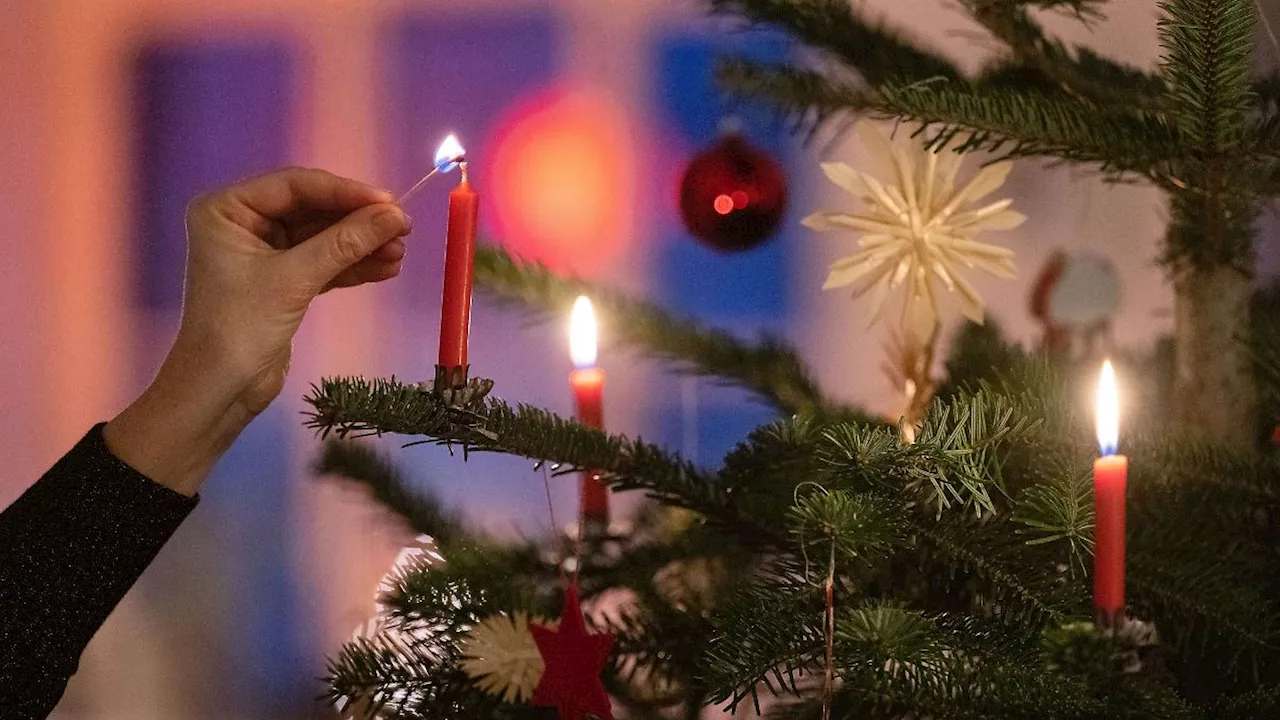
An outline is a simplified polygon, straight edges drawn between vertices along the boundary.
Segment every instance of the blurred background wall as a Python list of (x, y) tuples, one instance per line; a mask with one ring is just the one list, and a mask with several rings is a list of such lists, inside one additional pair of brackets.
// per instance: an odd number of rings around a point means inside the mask
[[(712, 59), (728, 49), (781, 60), (790, 51), (781, 39), (708, 21), (692, 0), (0, 0), (0, 293), (1, 505), (7, 505), (91, 425), (120, 409), (147, 381), (162, 357), (180, 313), (183, 207), (195, 193), (280, 164), (315, 165), (402, 191), (429, 165), (432, 150), (447, 132), (457, 132), (468, 148), (483, 204), (481, 231), (518, 252), (750, 334), (766, 329), (798, 342), (831, 392), (885, 414), (896, 411), (895, 396), (879, 371), (885, 328), (866, 329), (863, 309), (845, 295), (819, 292), (827, 263), (850, 249), (853, 238), (809, 233), (797, 224), (807, 213), (850, 203), (820, 180), (821, 157), (859, 163), (857, 148), (842, 138), (802, 148), (759, 109), (729, 107), (711, 89)], [(409, 204), (417, 223), (403, 277), (384, 285), (328, 295), (317, 301), (297, 342), (290, 384), (275, 405), (251, 427), (207, 483), (200, 507), (94, 641), (56, 716), (63, 718), (326, 718), (316, 701), (324, 658), (373, 611), (373, 588), (408, 535), (359, 493), (309, 473), (319, 443), (300, 424), (301, 396), (322, 375), (352, 374), (427, 379), (434, 361), (446, 185), (442, 179)], [(1012, 336), (1031, 343), (1039, 333), (1027, 310), (1031, 284), (1052, 251), (1102, 255), (1119, 268), (1125, 297), (1112, 329), (1122, 345), (1144, 348), (1170, 326), (1170, 297), (1155, 259), (1165, 211), (1158, 195), (1142, 186), (1104, 186), (1081, 172), (1023, 161), (1005, 188), (1030, 221), (993, 239), (1016, 248), (1020, 275), (1016, 282), (977, 281), (994, 315)], [(674, 200), (680, 175), (694, 153), (715, 143), (719, 121), (735, 114), (750, 140), (781, 163), (791, 188), (791, 206), (775, 239), (750, 252), (722, 256), (697, 243), (681, 226)], [(658, 440), (710, 465), (766, 413), (735, 393), (681, 377), (610, 346), (602, 328), (609, 428)], [(544, 533), (541, 477), (526, 462), (481, 456), (465, 464), (445, 452), (386, 443), (417, 480), (496, 535)], [(567, 346), (562, 325), (535, 325), (477, 299), (471, 361), (505, 396), (570, 413)], [(948, 4), (932, 0), (862, 0), (873, 11), (976, 68), (992, 49)], [(1089, 32), (1055, 19), (1070, 37), (1142, 66), (1157, 58), (1154, 0), (1133, 0), (1110, 7), (1111, 21)], [(576, 479), (555, 485), (558, 518), (574, 516)], [(1259, 252), (1264, 274), (1276, 270), (1273, 232)]]

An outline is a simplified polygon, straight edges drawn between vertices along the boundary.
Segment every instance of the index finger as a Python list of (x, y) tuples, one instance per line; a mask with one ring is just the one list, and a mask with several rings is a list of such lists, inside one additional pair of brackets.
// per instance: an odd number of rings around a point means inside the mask
[(355, 180), (338, 176), (323, 170), (306, 168), (289, 168), (245, 180), (229, 188), (228, 195), (232, 200), (267, 218), (281, 218), (301, 210), (317, 210), (347, 213), (374, 203), (393, 201), (392, 194)]

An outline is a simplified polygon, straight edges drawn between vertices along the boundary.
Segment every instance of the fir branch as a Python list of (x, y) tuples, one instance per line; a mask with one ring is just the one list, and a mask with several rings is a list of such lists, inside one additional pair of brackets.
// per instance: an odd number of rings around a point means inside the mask
[[(976, 391), (985, 384), (1006, 382), (1010, 374), (1025, 375), (1027, 367), (1036, 361), (1022, 347), (1005, 339), (998, 321), (989, 317), (982, 325), (968, 321), (958, 327), (950, 341), (945, 366), (945, 380), (939, 388), (937, 396), (947, 398), (963, 391)], [(1020, 391), (1034, 393), (1043, 389), (1028, 383), (1027, 378), (1019, 377), (1016, 386)]]
[(457, 514), (445, 510), (434, 496), (411, 488), (405, 481), (399, 469), (370, 446), (352, 441), (327, 441), (314, 470), (320, 475), (335, 475), (365, 486), (380, 504), (402, 517), (414, 533), (429, 535), (439, 544), (445, 545), (464, 539), (467, 535)]
[(1274, 72), (1260, 78), (1254, 83), (1253, 90), (1257, 100), (1257, 109), (1252, 120), (1252, 126), (1248, 134), (1249, 141), (1244, 156), (1255, 159), (1257, 167), (1251, 171), (1249, 186), (1266, 199), (1280, 196), (1280, 72)]
[(798, 415), (791, 418), (756, 428), (726, 456), (716, 480), (734, 500), (738, 507), (764, 524), (775, 526), (782, 524), (784, 515), (794, 500), (797, 484), (805, 481), (825, 485), (828, 474), (827, 467), (818, 456), (818, 447), (824, 440), (824, 434), (830, 425), (812, 416)]
[(426, 437), (421, 442), (449, 445), (460, 444), (467, 452), (486, 451), (506, 453), (555, 464), (557, 473), (579, 472), (590, 469), (600, 472), (602, 480), (618, 490), (641, 489), (668, 503), (684, 506), (726, 521), (742, 523), (722, 489), (689, 463), (645, 442), (607, 434), (526, 404), (512, 407), (494, 397), (485, 401), (482, 407), (472, 410), (446, 407), (436, 394), (417, 386), (407, 386), (393, 379), (369, 381), (362, 378), (324, 379), (305, 400), (313, 407), (309, 424), (323, 435), (333, 432), (339, 435), (393, 433)]
[(1063, 97), (1029, 93), (1002, 87), (980, 87), (957, 82), (917, 82), (889, 80), (868, 91), (811, 69), (736, 62), (723, 66), (720, 80), (733, 91), (769, 101), (799, 132), (808, 133), (849, 113), (874, 112), (919, 125), (930, 147), (946, 146), (960, 152), (987, 150), (1002, 157), (1041, 156), (1094, 165), (1112, 177), (1131, 173), (1170, 188), (1174, 165), (1186, 150), (1179, 133), (1161, 114), (1132, 107), (1108, 106)]
[(701, 669), (699, 661), (712, 633), (710, 621), (700, 613), (683, 611), (666, 604), (646, 603), (643, 607), (621, 613), (598, 615), (591, 623), (594, 630), (615, 635), (611, 678), (613, 687), (629, 690), (634, 702), (653, 707), (667, 707), (684, 700), (693, 700), (700, 707), (703, 700), (702, 696), (688, 697), (687, 692), (697, 684)]
[[(1215, 513), (1224, 513), (1224, 525), (1239, 528), (1246, 515), (1252, 517), (1259, 510), (1280, 511), (1280, 467), (1274, 459), (1208, 444), (1193, 438), (1177, 437), (1139, 438), (1129, 454), (1135, 466), (1134, 477), (1140, 478), (1144, 486), (1163, 490), (1176, 496), (1193, 497), (1204, 495), (1240, 498), (1234, 502), (1221, 504), (1213, 508)], [(1170, 501), (1162, 493), (1156, 501)]]
[(927, 473), (939, 515), (954, 503), (961, 507), (972, 508), (979, 517), (984, 510), (994, 513), (995, 507), (989, 487), (1007, 495), (1002, 474), (1003, 456), (1010, 444), (1030, 438), (1040, 423), (1019, 412), (1012, 398), (980, 390), (973, 393), (963, 393), (949, 400), (935, 400), (916, 436), (913, 446), (937, 450), (932, 455), (939, 460), (936, 470)]
[(1188, 262), (1200, 267), (1228, 264), (1246, 265), (1251, 256), (1254, 203), (1250, 189), (1256, 182), (1257, 169), (1239, 160), (1249, 141), (1247, 121), (1253, 106), (1253, 36), (1256, 17), (1253, 0), (1169, 0), (1159, 3), (1165, 15), (1159, 22), (1163, 69), (1175, 104), (1171, 117), (1187, 140), (1188, 156), (1177, 185), (1184, 190), (1174, 194), (1166, 260), (1173, 263)]
[(480, 418), (466, 408), (447, 405), (423, 383), (406, 384), (393, 377), (385, 379), (344, 378), (324, 379), (318, 385), (314, 384), (305, 400), (314, 410), (307, 412), (307, 426), (326, 439), (331, 433), (340, 438), (359, 437), (389, 433), (397, 434), (458, 437), (463, 440), (481, 436)]
[[(1126, 582), (1131, 589), (1131, 603), (1136, 612), (1155, 618), (1165, 630), (1166, 640), (1184, 655), (1202, 662), (1210, 659), (1216, 673), (1233, 678), (1257, 678), (1263, 668), (1273, 663), (1280, 652), (1280, 641), (1275, 613), (1252, 592), (1240, 597), (1242, 589), (1233, 574), (1216, 572), (1203, 563), (1171, 571), (1170, 565), (1180, 561), (1171, 554), (1137, 551), (1128, 554)], [(1200, 587), (1188, 587), (1189, 581)], [(1221, 582), (1221, 589), (1211, 586)], [(1197, 572), (1201, 577), (1190, 578)]]
[(1064, 473), (1054, 482), (1037, 484), (1028, 488), (1019, 496), (1011, 520), (1028, 528), (1019, 532), (1031, 536), (1026, 542), (1030, 545), (1065, 542), (1068, 548), (1069, 567), (1078, 572), (1080, 577), (1087, 573), (1094, 546), (1093, 534), (1095, 517), (1091, 476), (1085, 473)]
[[(1280, 420), (1280, 283), (1272, 282), (1255, 292), (1251, 302), (1250, 349), (1254, 359), (1253, 368), (1257, 382), (1260, 419), (1264, 428), (1270, 424), (1274, 432), (1275, 423)], [(1280, 165), (1276, 176), (1280, 180)]]
[(1144, 491), (1131, 503), (1127, 566), (1130, 603), (1136, 616), (1153, 619), (1160, 628), (1163, 641), (1213, 676), (1213, 681), (1200, 681), (1204, 685), (1229, 687), (1235, 682), (1263, 677), (1265, 668), (1280, 669), (1280, 607), (1274, 599), (1278, 590), (1274, 532), (1266, 532), (1258, 538), (1258, 521), (1246, 511), (1248, 500), (1214, 491), (1212, 485), (1160, 489), (1136, 474), (1132, 481)]
[(725, 703), (728, 710), (733, 710), (749, 698), (756, 712), (760, 711), (759, 694), (762, 687), (774, 696), (784, 693), (799, 694), (798, 677), (813, 670), (823, 655), (824, 641), (820, 623), (823, 605), (816, 588), (808, 586), (768, 586), (756, 585), (735, 595), (718, 611), (712, 621), (716, 633), (703, 658), (704, 680), (712, 691), (709, 702)]
[[(1025, 640), (974, 618), (945, 614), (928, 614), (884, 605), (856, 609), (856, 613), (869, 615), (867, 638), (852, 647), (842, 647), (837, 656), (858, 658), (841, 669), (844, 689), (857, 699), (834, 716), (845, 718), (873, 716), (898, 718), (905, 715), (940, 718), (1023, 718), (1030, 719), (1101, 717), (1094, 714), (1106, 705), (1074, 678), (1046, 675)], [(855, 624), (845, 621), (843, 635)], [(896, 638), (891, 645), (884, 638)]]
[(1269, 718), (1280, 717), (1280, 685), (1271, 684), (1261, 687), (1250, 692), (1222, 699), (1216, 702), (1207, 716), (1217, 720), (1253, 720), (1259, 718)]
[(508, 548), (475, 542), (458, 544), (442, 549), (447, 552), (443, 562), (431, 561), (408, 562), (397, 568), (382, 581), (378, 600), (383, 613), (393, 621), (429, 626), (432, 636), (456, 639), (477, 623), (492, 614), (519, 609), (552, 617), (555, 606), (547, 590), (556, 578), (558, 568), (552, 563), (544, 562), (535, 546)]
[(1162, 49), (1163, 70), (1175, 103), (1174, 112), (1178, 125), (1204, 156), (1215, 155), (1239, 146), (1245, 135), (1245, 120), (1252, 106), (1253, 35), (1256, 18), (1253, 0), (1164, 0), (1158, 4), (1165, 14), (1158, 24)]
[(729, 91), (742, 96), (763, 99), (773, 106), (780, 116), (789, 123), (792, 131), (810, 136), (822, 126), (843, 116), (873, 107), (873, 96), (871, 91), (855, 86), (848, 82), (836, 80), (816, 70), (777, 65), (766, 65), (743, 60), (732, 60), (722, 63), (717, 78)]
[(1251, 175), (1262, 172), (1262, 184), (1266, 183), (1266, 174), (1254, 163), (1243, 164), (1233, 163), (1227, 158), (1215, 157), (1204, 163), (1196, 160), (1186, 163), (1178, 182), (1183, 187), (1172, 194), (1170, 206), (1170, 221), (1162, 260), (1172, 268), (1229, 266), (1244, 272), (1251, 272), (1253, 240), (1252, 229), (1258, 210), (1253, 194), (1260, 181)]
[(838, 663), (843, 672), (872, 673), (882, 681), (898, 679), (916, 683), (933, 681), (942, 669), (947, 656), (959, 650), (954, 644), (942, 642), (943, 638), (932, 618), (921, 613), (890, 605), (876, 603), (867, 606), (843, 608), (837, 614), (835, 635)]
[(899, 544), (897, 514), (884, 499), (867, 493), (849, 493), (839, 490), (832, 491), (817, 488), (799, 498), (787, 515), (791, 534), (800, 550), (807, 558), (810, 553), (821, 556), (823, 550), (833, 546), (833, 556), (843, 560), (864, 563), (873, 562), (885, 556), (894, 545)]
[[(1042, 9), (1068, 10), (1084, 19), (1099, 16), (1098, 2), (1027, 2), (1020, 0), (964, 0), (963, 5), (972, 17), (1008, 46), (1017, 66), (1031, 69), (1043, 76), (1048, 86), (1065, 94), (1098, 103), (1157, 109), (1167, 104), (1162, 79), (1133, 67), (1107, 59), (1084, 47), (1069, 50), (1060, 42), (1048, 37), (1039, 23), (1028, 14), (1026, 7), (1030, 6)], [(1035, 90), (1025, 83), (1027, 76), (1022, 74), (1019, 81), (1011, 84), (1010, 89)], [(988, 80), (995, 78), (997, 73), (988, 73)]]
[(349, 712), (362, 705), (364, 711), (362, 720), (391, 715), (398, 718), (413, 719), (469, 720), (478, 717), (515, 720), (519, 706), (505, 704), (497, 697), (483, 693), (456, 663), (456, 657), (400, 635), (383, 633), (370, 638), (358, 638), (347, 644), (329, 664), (326, 677), (327, 686), (326, 699)]
[[(613, 558), (589, 554), (584, 557), (579, 576), (584, 599), (612, 588), (628, 588), (643, 600), (656, 597), (666, 600), (672, 596), (659, 588), (664, 572), (678, 570), (672, 577), (678, 581), (689, 575), (682, 570), (693, 572), (700, 562), (714, 563), (726, 573), (745, 572), (757, 562), (754, 549), (743, 545), (733, 534), (724, 532), (721, 527), (694, 520), (687, 511), (667, 508), (654, 504), (648, 509), (662, 512), (665, 524), (656, 538), (638, 528)], [(714, 572), (695, 573), (695, 580), (706, 589), (714, 602), (716, 579)], [(678, 527), (687, 522), (687, 526), (674, 533), (672, 526)]]
[(608, 330), (609, 337), (669, 361), (682, 364), (689, 372), (714, 377), (748, 390), (785, 414), (819, 410), (827, 405), (812, 373), (794, 350), (779, 339), (765, 336), (755, 345), (745, 343), (729, 333), (679, 319), (658, 307), (578, 279), (562, 278), (538, 263), (519, 261), (498, 248), (478, 246), (475, 261), (475, 285), (500, 303), (522, 307), (543, 317), (564, 317), (578, 295), (588, 295)]
[(1040, 623), (1062, 621), (1079, 593), (1054, 581), (1051, 587), (1037, 587), (1033, 577), (1022, 578), (1005, 560), (994, 555), (990, 546), (983, 547), (983, 542), (989, 543), (993, 538), (979, 539), (975, 532), (948, 530), (945, 526), (933, 525), (917, 520), (909, 520), (907, 528), (922, 541), (919, 548), (936, 557), (951, 576), (958, 567), (981, 581), (983, 589), (979, 597), (981, 604), (988, 606), (1006, 621), (1033, 626)]
[(709, 0), (715, 12), (740, 16), (753, 23), (778, 27), (809, 46), (824, 51), (845, 65), (857, 71), (865, 81), (873, 85), (899, 78), (922, 79), (936, 77), (959, 78), (961, 73), (954, 63), (940, 55), (920, 48), (881, 24), (869, 20), (845, 0)]
[(970, 394), (962, 394), (947, 400), (935, 399), (913, 444), (903, 444), (895, 432), (851, 423), (834, 424), (825, 431), (825, 441), (817, 451), (831, 476), (853, 488), (920, 492), (923, 506), (934, 508), (937, 516), (954, 509), (980, 516), (997, 511), (993, 495), (1005, 495), (1001, 469), (1008, 447), (1037, 433), (1040, 423), (1021, 414), (1014, 399), (983, 390)]
[[(1006, 662), (960, 656), (942, 659), (932, 675), (921, 678), (884, 679), (879, 674), (865, 673), (860, 676), (848, 673), (843, 676), (844, 688), (837, 700), (832, 720), (864, 720), (869, 717), (894, 719), (906, 716), (958, 720), (1072, 720), (1118, 717), (1109, 713), (1117, 708), (1100, 701), (1088, 686), (1072, 678), (1051, 677), (1033, 663)], [(1124, 716), (1166, 720), (1165, 716), (1134, 714)]]
[[(841, 684), (832, 707), (832, 717), (852, 719), (913, 717), (1035, 720), (1102, 717), (1103, 703), (1076, 679), (1045, 674), (1025, 648), (993, 637), (991, 630), (971, 620), (955, 621), (944, 615), (925, 614), (890, 605), (872, 604), (840, 610), (837, 621), (837, 653)], [(795, 702), (784, 698), (770, 707), (769, 718), (820, 718), (820, 704), (813, 698)]]
[(1268, 116), (1280, 112), (1280, 71), (1274, 70), (1255, 79), (1252, 88), (1252, 92), (1256, 98), (1257, 114)]
[(1256, 119), (1248, 134), (1251, 139), (1248, 155), (1264, 162), (1274, 162), (1280, 159), (1280, 112), (1274, 112)]
[(1090, 103), (1006, 90), (976, 90), (952, 84), (881, 85), (873, 105), (876, 110), (920, 126), (918, 132), (926, 135), (928, 147), (952, 147), (959, 152), (985, 150), (1001, 157), (1042, 156), (1095, 166), (1113, 178), (1131, 172), (1168, 187), (1169, 166), (1185, 152), (1179, 133), (1161, 115), (1137, 109), (1103, 107)]

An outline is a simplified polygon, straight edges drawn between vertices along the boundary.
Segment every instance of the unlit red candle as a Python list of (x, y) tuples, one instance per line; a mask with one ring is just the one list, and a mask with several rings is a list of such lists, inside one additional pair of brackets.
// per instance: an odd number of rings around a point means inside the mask
[[(590, 300), (580, 296), (574, 304), (570, 326), (570, 351), (575, 368), (570, 374), (569, 380), (575, 397), (577, 421), (581, 424), (603, 430), (603, 389), (605, 376), (602, 370), (595, 365), (597, 353), (597, 335), (596, 324)], [(608, 487), (599, 480), (598, 471), (588, 470), (583, 473), (581, 481), (580, 510), (580, 521), (584, 527), (593, 525), (600, 527), (607, 526), (609, 519)]]
[(1100, 622), (1109, 627), (1122, 621), (1125, 600), (1125, 527), (1127, 468), (1127, 458), (1116, 453), (1118, 444), (1118, 398), (1114, 369), (1109, 361), (1105, 361), (1101, 372), (1097, 394), (1097, 432), (1101, 455), (1094, 463), (1095, 505), (1095, 549), (1094, 592), (1095, 610)]

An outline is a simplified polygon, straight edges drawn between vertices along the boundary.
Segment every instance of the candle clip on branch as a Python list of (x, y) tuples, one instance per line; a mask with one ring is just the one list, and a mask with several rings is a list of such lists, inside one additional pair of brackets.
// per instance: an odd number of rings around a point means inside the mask
[(459, 408), (469, 408), (481, 405), (494, 386), (493, 380), (487, 378), (449, 377), (441, 371), (443, 367), (436, 365), (437, 375), (431, 386), (431, 390), (441, 401), (445, 406)]

